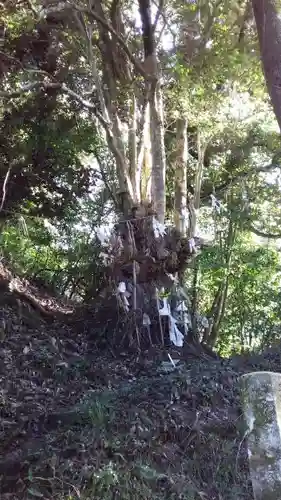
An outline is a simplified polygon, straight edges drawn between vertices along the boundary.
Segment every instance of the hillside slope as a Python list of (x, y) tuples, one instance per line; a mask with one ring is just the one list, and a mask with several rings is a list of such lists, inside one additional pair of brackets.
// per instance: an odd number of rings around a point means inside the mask
[(121, 356), (117, 358), (109, 353), (94, 352), (85, 335), (70, 325), (71, 307), (28, 283), (14, 277), (2, 267), (0, 285), (1, 293), (0, 394), (1, 416), (0, 441), (0, 491), (2, 500), (17, 500), (34, 498), (68, 500), (80, 499), (127, 500), (184, 499), (249, 500), (253, 498), (249, 478), (245, 443), (241, 444), (243, 426), (237, 382), (240, 374), (250, 370), (267, 369), (280, 370), (280, 354), (271, 354), (249, 359), (199, 361), (192, 359), (181, 362), (178, 369), (170, 372), (158, 356)]

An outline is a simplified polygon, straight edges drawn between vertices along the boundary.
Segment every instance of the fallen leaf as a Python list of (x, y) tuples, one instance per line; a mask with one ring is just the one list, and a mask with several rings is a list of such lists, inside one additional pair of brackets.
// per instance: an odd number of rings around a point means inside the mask
[(33, 488), (29, 488), (28, 490), (28, 494), (29, 493), (33, 496), (38, 498), (42, 498), (45, 496), (42, 493), (37, 490), (36, 490)]

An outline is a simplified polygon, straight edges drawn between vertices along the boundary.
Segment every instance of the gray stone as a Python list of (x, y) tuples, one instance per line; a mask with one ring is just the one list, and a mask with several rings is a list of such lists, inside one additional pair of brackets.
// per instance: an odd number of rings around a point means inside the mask
[(266, 372), (247, 373), (241, 377), (242, 398), (245, 418), (248, 428), (245, 434), (247, 438), (248, 452), (251, 478), (255, 500), (281, 500), (281, 377), (280, 373)]

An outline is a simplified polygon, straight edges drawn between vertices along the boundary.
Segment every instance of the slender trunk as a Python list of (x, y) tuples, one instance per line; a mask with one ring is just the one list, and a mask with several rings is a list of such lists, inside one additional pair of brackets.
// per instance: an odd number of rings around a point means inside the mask
[(205, 328), (203, 339), (204, 343), (208, 344), (208, 340), (210, 336), (210, 331), (211, 333), (212, 329), (214, 318), (215, 313), (217, 309), (221, 293), (221, 292), (222, 282), (217, 290), (210, 309), (207, 316), (208, 316), (209, 320), (209, 327)]
[(184, 236), (186, 235), (187, 225), (186, 216), (187, 218), (187, 168), (188, 152), (187, 129), (187, 119), (183, 118), (178, 120), (177, 127), (175, 170), (175, 191), (174, 214), (174, 222), (177, 229)]
[(229, 278), (230, 277), (226, 276), (221, 286), (219, 291), (217, 305), (216, 303), (215, 317), (213, 320), (207, 341), (207, 346), (214, 347), (218, 338), (220, 326), (224, 316), (225, 311), (228, 292)]
[(244, 324), (242, 324), (244, 323), (240, 324), (240, 341), (241, 343), (240, 348), (240, 352), (242, 355), (245, 351), (245, 343), (244, 328)]
[[(203, 147), (202, 140), (199, 130), (196, 130), (197, 145), (198, 153), (198, 158), (194, 181), (194, 193), (190, 192), (191, 191), (187, 192), (187, 206), (189, 214), (189, 218), (188, 237), (192, 241), (196, 233), (197, 223), (197, 217), (200, 206), (200, 198), (203, 174), (205, 147)], [(187, 175), (187, 180), (189, 180), (189, 176), (193, 179), (193, 171), (190, 171)]]
[(131, 100), (131, 104), (130, 115), (131, 113), (128, 135), (129, 162), (130, 165), (129, 170), (129, 175), (132, 183), (132, 187), (136, 197), (136, 202), (141, 202), (140, 197), (137, 175), (137, 107), (136, 98), (133, 93)]
[(152, 93), (150, 104), (150, 122), (151, 132), (152, 154), (151, 189), (151, 195), (157, 215), (159, 221), (163, 224), (165, 220), (166, 202), (165, 182), (166, 172), (166, 159), (165, 155), (164, 132), (163, 103), (160, 85), (160, 81), (158, 80)]
[(253, 9), (256, 22), (261, 56), (267, 88), (271, 99), (275, 115), (281, 131), (281, 4), (279, 0), (252, 0)]
[(195, 260), (193, 275), (192, 294), (192, 298), (191, 303), (192, 301), (191, 314), (191, 319), (193, 335), (193, 339), (195, 339), (199, 341), (198, 334), (198, 323), (197, 319), (198, 299), (198, 284), (199, 264), (198, 260), (199, 259)]
[(197, 141), (198, 157), (197, 168), (195, 178), (195, 185), (194, 202), (194, 206), (195, 210), (199, 210), (200, 206), (200, 198), (201, 190), (203, 175), (204, 159), (205, 151), (205, 147), (203, 146), (201, 134), (200, 133), (198, 129), (197, 136)]
[(152, 164), (152, 151), (150, 129), (150, 106), (148, 102), (145, 112), (146, 113), (144, 125), (143, 142), (142, 172), (141, 179), (141, 191), (143, 200), (151, 200), (151, 186)]
[(204, 156), (205, 150), (201, 142), (200, 132), (197, 130), (197, 140), (198, 158), (197, 167), (195, 175), (194, 190), (194, 195), (189, 194), (188, 197), (189, 222), (189, 226), (188, 235), (189, 239), (193, 239), (196, 233), (197, 223), (197, 217), (200, 206), (200, 200), (201, 188), (203, 176), (203, 172)]
[[(148, 95), (144, 95), (144, 102), (142, 108), (142, 114), (140, 122), (139, 131), (139, 142), (137, 150), (137, 165), (136, 176), (137, 194), (140, 200), (146, 199), (147, 195), (147, 186), (146, 182), (143, 182), (143, 176), (146, 180), (146, 174), (143, 175), (144, 157), (148, 158), (150, 165), (150, 179), (151, 177), (151, 168), (152, 164), (151, 153), (150, 128), (150, 124), (149, 120), (150, 116), (149, 109)], [(148, 198), (150, 199), (150, 188)], [(149, 93), (147, 89), (146, 94)]]
[(120, 140), (115, 135), (110, 132), (112, 131), (107, 130), (107, 142), (110, 149), (113, 153), (115, 157), (116, 165), (116, 170), (120, 193), (126, 193), (130, 205), (132, 206), (136, 198), (136, 196), (129, 173), (129, 170), (126, 158), (122, 153), (119, 148), (120, 144)]
[(221, 283), (216, 294), (211, 310), (208, 316), (210, 317), (210, 326), (208, 332), (205, 332), (204, 339), (210, 347), (214, 346), (218, 338), (220, 326), (224, 316), (227, 301), (229, 282), (229, 275), (231, 263), (232, 252), (233, 244), (235, 239), (236, 231), (236, 227), (234, 223), (230, 220), (227, 238), (226, 247), (225, 273)]

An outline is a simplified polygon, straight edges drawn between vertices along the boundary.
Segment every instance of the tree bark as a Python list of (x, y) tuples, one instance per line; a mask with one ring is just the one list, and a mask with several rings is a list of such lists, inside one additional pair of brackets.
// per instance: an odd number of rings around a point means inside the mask
[(187, 231), (187, 223), (186, 219), (187, 215), (187, 168), (188, 152), (187, 129), (187, 119), (183, 118), (178, 120), (177, 127), (177, 133), (176, 142), (177, 146), (176, 150), (175, 167), (175, 191), (174, 214), (174, 219), (175, 227), (180, 231), (183, 236), (185, 236)]
[(154, 31), (151, 18), (151, 9), (150, 0), (139, 0), (139, 10), (142, 22), (142, 33), (145, 63), (144, 64), (145, 72), (150, 76), (151, 80), (146, 82), (148, 88), (149, 98), (150, 122), (150, 128), (152, 159), (151, 184), (151, 195), (158, 219), (162, 223), (164, 223), (166, 206), (165, 180), (166, 174), (166, 163), (164, 137), (164, 128), (163, 105), (160, 77), (161, 76), (157, 59)]
[(151, 119), (150, 123), (151, 127), (152, 161), (151, 186), (151, 195), (159, 222), (163, 224), (165, 220), (166, 204), (165, 177), (166, 179), (166, 163), (164, 139), (164, 129), (163, 108), (162, 93), (160, 87), (160, 82), (158, 81), (150, 103)]
[(143, 153), (141, 173), (141, 188), (142, 200), (146, 200), (151, 201), (151, 186), (152, 164), (152, 149), (151, 145), (150, 122), (150, 107), (149, 102), (145, 110), (146, 115), (144, 118), (143, 143)]
[(281, 131), (281, 4), (280, 0), (252, 0), (253, 9), (257, 28), (261, 56), (266, 83), (271, 100), (273, 108), (280, 129)]
[(132, 183), (132, 187), (136, 197), (136, 201), (141, 202), (137, 177), (137, 104), (135, 95), (132, 95), (131, 101), (130, 112), (131, 116), (130, 119), (128, 135), (128, 140), (129, 162), (130, 167), (129, 170), (129, 174)]
[(203, 176), (204, 163), (205, 147), (203, 144), (203, 141), (200, 133), (198, 129), (197, 134), (197, 141), (198, 159), (196, 172), (195, 179), (194, 206), (195, 210), (199, 210), (200, 206), (200, 199), (201, 191)]

